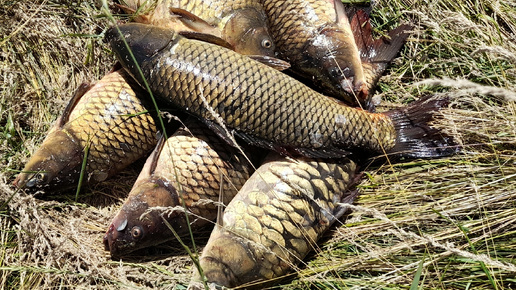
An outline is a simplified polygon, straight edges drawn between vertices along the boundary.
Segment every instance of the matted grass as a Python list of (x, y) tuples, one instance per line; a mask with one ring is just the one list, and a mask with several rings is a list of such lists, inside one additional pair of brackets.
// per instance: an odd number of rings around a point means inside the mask
[[(427, 94), (449, 95), (452, 102), (436, 125), (454, 136), (463, 147), (462, 152), (452, 157), (430, 160), (400, 160), (391, 164), (363, 165), (365, 173), (360, 186), (361, 194), (350, 216), (330, 232), (297, 271), (287, 277), (276, 287), (291, 289), (401, 289), (516, 289), (516, 125), (516, 1), (458, 1), (454, 0), (424, 1), (377, 1), (373, 16), (374, 25), (380, 34), (402, 22), (412, 22), (416, 27), (405, 47), (381, 80), (377, 96), (383, 100), (382, 110), (401, 105)], [(178, 245), (171, 243), (147, 255), (130, 260), (112, 261), (103, 249), (102, 237), (111, 219), (122, 203), (138, 171), (138, 164), (106, 183), (84, 189), (78, 202), (73, 201), (75, 190), (57, 199), (41, 200), (16, 191), (10, 184), (62, 110), (81, 82), (99, 80), (110, 68), (115, 60), (99, 36), (110, 24), (100, 6), (79, 1), (0, 1), (0, 228), (0, 283), (2, 289), (75, 287), (80, 288), (185, 288), (190, 278), (192, 262)]]

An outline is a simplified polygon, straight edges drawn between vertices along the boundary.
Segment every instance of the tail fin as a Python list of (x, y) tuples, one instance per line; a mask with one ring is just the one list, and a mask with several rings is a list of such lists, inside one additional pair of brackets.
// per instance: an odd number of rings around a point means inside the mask
[[(409, 35), (408, 31), (412, 29), (412, 25), (402, 25), (390, 31), (387, 36), (374, 40), (372, 34), (372, 27), (370, 21), (369, 14), (362, 9), (349, 9), (352, 14), (350, 23), (363, 66), (366, 82), (366, 90), (368, 95), (372, 96), (373, 91), (379, 79), (382, 75), (387, 67), (388, 63), (397, 55)], [(373, 110), (374, 106), (368, 102), (368, 109)]]
[(372, 36), (372, 28), (369, 16), (364, 10), (358, 10), (351, 19), (351, 26), (355, 39), (358, 48), (363, 62), (376, 63), (385, 65), (395, 57), (403, 45), (409, 34), (408, 31), (413, 28), (413, 26), (406, 24), (400, 26), (390, 31), (387, 36), (374, 40)]
[(457, 152), (459, 148), (451, 136), (446, 135), (438, 129), (429, 126), (429, 122), (435, 118), (435, 113), (449, 103), (448, 98), (435, 98), (427, 97), (419, 100), (402, 109), (388, 112), (386, 113), (392, 120), (398, 135), (396, 141), (396, 145), (386, 153), (413, 158), (427, 158), (448, 156)]

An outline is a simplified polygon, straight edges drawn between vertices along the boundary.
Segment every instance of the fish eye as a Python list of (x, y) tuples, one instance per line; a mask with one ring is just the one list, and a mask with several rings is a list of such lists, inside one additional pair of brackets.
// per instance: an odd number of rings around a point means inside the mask
[(142, 234), (142, 231), (140, 227), (136, 226), (134, 226), (131, 230), (131, 234), (133, 238), (140, 238)]
[(263, 48), (267, 48), (267, 49), (272, 47), (272, 43), (271, 40), (267, 39), (263, 39), (265, 40), (262, 40), (261, 44)]
[(43, 184), (47, 182), (48, 176), (48, 174), (46, 173), (38, 173), (34, 175), (30, 179), (26, 184), (27, 187), (31, 187), (39, 184)]
[(45, 173), (39, 173), (34, 177), (36, 178), (38, 182), (45, 182), (46, 180), (47, 174)]

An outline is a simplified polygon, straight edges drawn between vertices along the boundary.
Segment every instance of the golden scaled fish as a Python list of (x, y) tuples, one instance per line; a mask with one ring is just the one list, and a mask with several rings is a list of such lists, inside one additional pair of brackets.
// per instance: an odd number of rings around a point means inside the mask
[(412, 157), (432, 157), (452, 154), (456, 149), (447, 147), (453, 140), (441, 135), (439, 130), (429, 127), (428, 123), (438, 109), (446, 103), (442, 100), (426, 99), (401, 109), (380, 114), (349, 107), (340, 102), (316, 92), (300, 82), (274, 69), (222, 47), (184, 38), (173, 31), (139, 24), (126, 24), (119, 27), (122, 37), (114, 27), (106, 32), (106, 36), (115, 54), (122, 64), (139, 82), (144, 83), (137, 66), (128, 57), (129, 53), (121, 37), (126, 40), (155, 96), (201, 119), (222, 136), (227, 136), (226, 128), (249, 143), (288, 154), (300, 154), (310, 157), (341, 157), (352, 151), (360, 151), (370, 155), (389, 153)]
[(85, 180), (91, 183), (100, 182), (115, 174), (136, 160), (143, 157), (154, 148), (157, 142), (155, 122), (136, 94), (144, 94), (138, 86), (123, 69), (109, 73), (93, 86), (82, 86), (67, 106), (63, 114), (49, 132), (42, 144), (33, 154), (23, 170), (14, 181), (14, 185), (21, 188), (40, 189), (47, 191), (59, 190), (78, 183), (82, 164), (84, 159), (84, 154), (87, 154), (85, 172)]
[(211, 289), (223, 287), (247, 287), (282, 276), (292, 269), (312, 250), (323, 233), (346, 212), (343, 203), (352, 203), (357, 195), (357, 190), (350, 190), (357, 180), (356, 173), (357, 168), (355, 163), (348, 159), (337, 161), (326, 161), (305, 159), (293, 160), (277, 157), (260, 166), (225, 209), (221, 225), (216, 226), (203, 250), (199, 261), (204, 277), (196, 271), (192, 280), (191, 289), (204, 289), (200, 281), (205, 278)]
[(269, 33), (267, 25), (267, 18), (259, 1), (255, 0), (232, 0), (228, 1), (218, 0), (167, 0), (147, 1), (143, 4), (136, 0), (126, 0), (124, 10), (133, 14), (139, 8), (144, 14), (135, 16), (134, 21), (173, 29), (189, 37), (207, 41), (229, 47), (239, 53), (253, 56), (258, 58), (275, 56), (275, 46)]
[[(247, 147), (246, 152), (253, 152), (248, 160), (236, 149), (228, 145), (193, 117), (185, 122), (186, 129), (180, 129), (165, 141), (163, 137), (154, 151), (148, 159), (143, 169), (129, 194), (128, 198), (110, 225), (104, 237), (104, 246), (115, 259), (134, 251), (175, 239), (173, 232), (168, 228), (166, 221), (181, 236), (213, 223), (219, 208), (229, 203), (254, 170), (253, 164), (248, 161), (258, 161), (260, 153)], [(189, 227), (185, 215), (185, 210), (188, 214)]]
[[(389, 43), (383, 40), (373, 41), (370, 28), (369, 19), (364, 17), (362, 11), (348, 19), (348, 10), (356, 10), (345, 6), (340, 0), (263, 0), (263, 5), (269, 19), (271, 35), (277, 46), (279, 57), (290, 63), (293, 72), (322, 89), (326, 94), (343, 100), (352, 105), (360, 105), (364, 108), (371, 108), (369, 92), (385, 69), (376, 69), (376, 65), (385, 65), (396, 55), (407, 36), (404, 32), (407, 27), (400, 27), (391, 33)], [(374, 69), (363, 69), (364, 62), (367, 67), (372, 65)], [(369, 25), (369, 29), (362, 29), (362, 25)], [(368, 46), (363, 46), (365, 40)]]

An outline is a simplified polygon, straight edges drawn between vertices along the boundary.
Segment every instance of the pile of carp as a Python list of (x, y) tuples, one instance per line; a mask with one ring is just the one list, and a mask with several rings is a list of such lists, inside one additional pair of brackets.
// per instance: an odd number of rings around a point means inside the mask
[[(143, 6), (137, 1), (127, 1), (118, 6), (132, 16), (133, 22), (114, 26), (106, 31), (105, 38), (119, 61), (113, 70), (94, 85), (82, 85), (13, 184), (30, 192), (49, 192), (76, 185), (82, 175), (89, 184), (104, 181), (135, 161), (150, 154), (125, 203), (110, 225), (104, 238), (105, 247), (115, 259), (137, 250), (170, 241), (215, 223), (215, 227), (199, 259), (200, 268), (195, 270), (191, 287), (230, 287), (250, 285), (283, 276), (307, 255), (321, 236), (346, 211), (344, 204), (354, 202), (358, 192), (353, 189), (359, 178), (357, 162), (369, 157), (384, 155), (423, 158), (446, 156), (456, 152), (453, 140), (428, 124), (447, 100), (426, 98), (400, 109), (376, 114), (371, 99), (375, 85), (389, 63), (396, 55), (409, 35), (410, 25), (401, 25), (382, 38), (373, 39), (369, 19), (370, 7), (345, 6), (338, 0), (169, 0)], [(162, 117), (166, 107), (177, 118), (165, 123)]]

